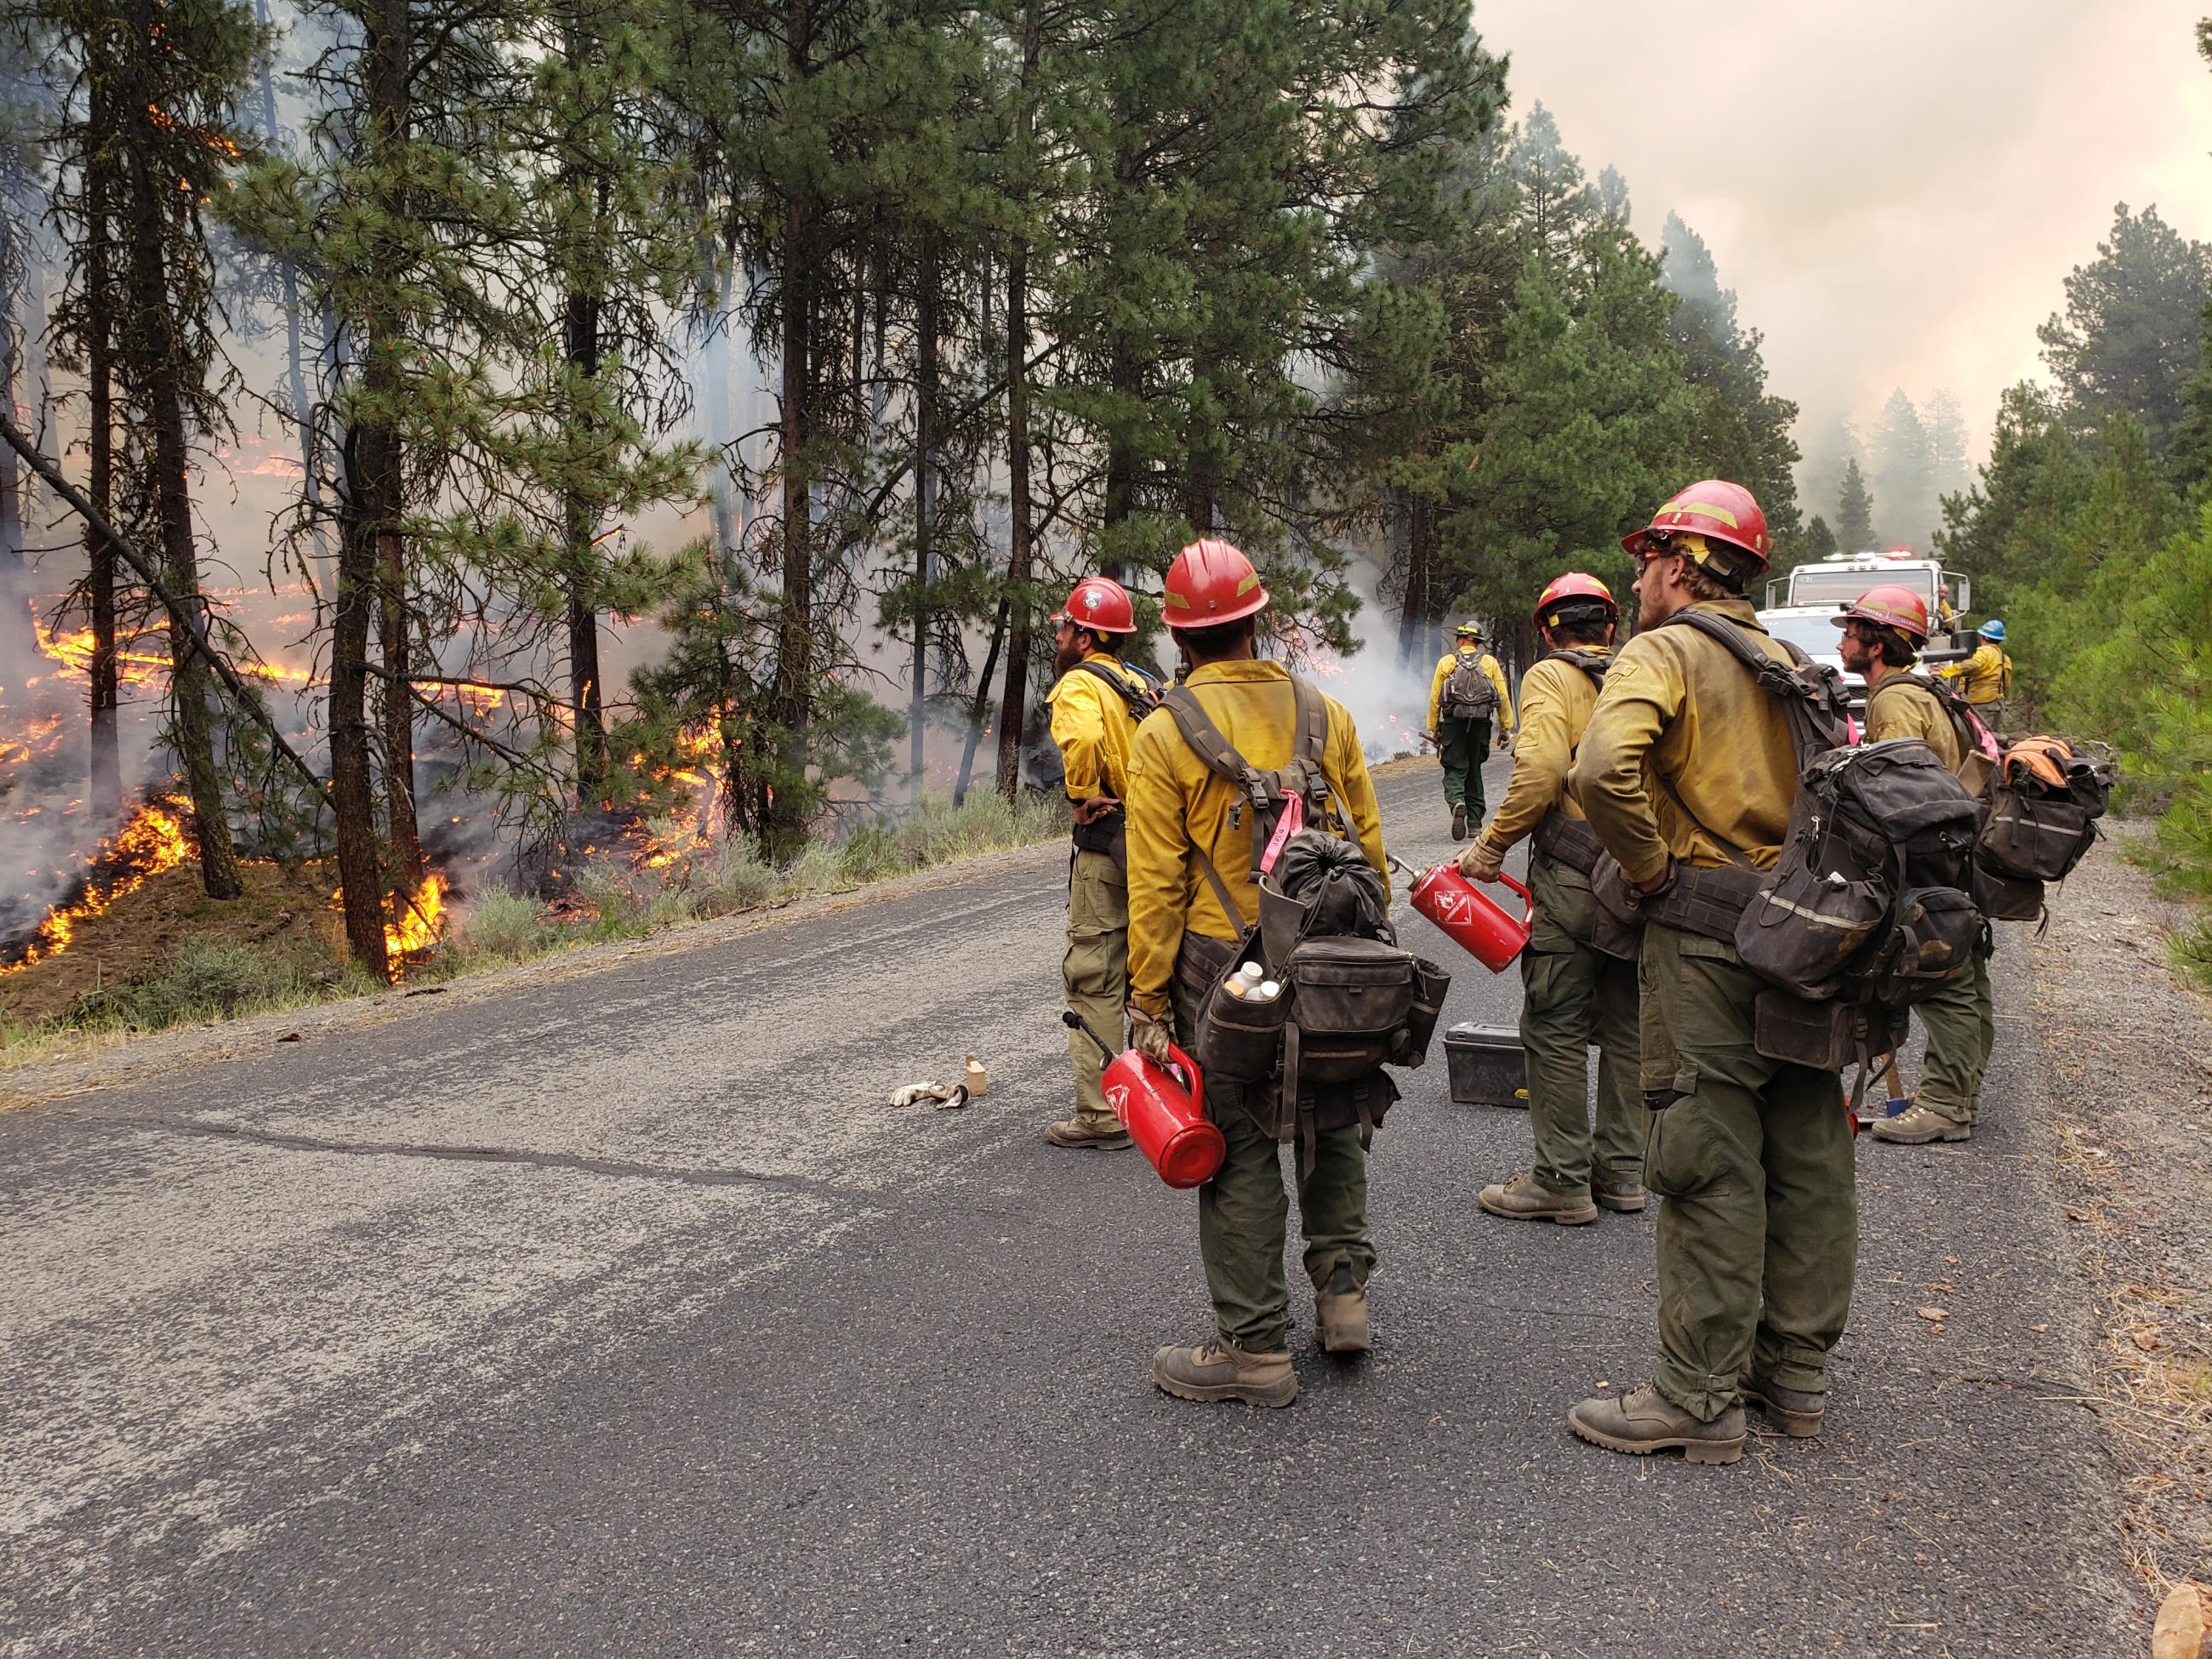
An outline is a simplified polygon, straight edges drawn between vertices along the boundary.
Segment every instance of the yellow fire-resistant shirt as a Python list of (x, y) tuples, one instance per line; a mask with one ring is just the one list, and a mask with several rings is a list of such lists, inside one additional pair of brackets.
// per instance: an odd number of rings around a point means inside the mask
[[(1500, 856), (1532, 831), (1554, 807), (1577, 819), (1584, 815), (1566, 788), (1573, 759), (1598, 696), (1598, 688), (1588, 673), (1568, 660), (1540, 661), (1525, 672), (1521, 684), (1520, 722), (1510, 780), (1500, 808), (1479, 840)], [(1611, 654), (1605, 647), (1579, 647), (1601, 658)]]
[(1865, 741), (1876, 742), (1897, 738), (1917, 738), (1928, 743), (1948, 769), (1956, 775), (1960, 772), (1962, 757), (1957, 732), (1950, 718), (1932, 691), (1899, 671), (1886, 674), (1871, 690), (1865, 710)]
[[(1771, 867), (1778, 855), (1796, 788), (1796, 766), (1782, 708), (1725, 646), (1683, 624), (1648, 629), (1622, 646), (1593, 709), (1571, 775), (1571, 787), (1595, 832), (1632, 882), (1653, 882), (1663, 873), (1668, 855), (1692, 866), (1721, 867), (1734, 862), (1729, 848), (1754, 866)], [(1730, 599), (1695, 604), (1744, 628), (1777, 660), (1788, 661), (1784, 648), (1766, 636), (1748, 599)]]
[[(1214, 939), (1234, 939), (1257, 917), (1258, 898), (1251, 877), (1252, 853), (1249, 803), (1231, 785), (1207, 769), (1164, 708), (1139, 726), (1131, 752), (1127, 804), (1129, 994), (1135, 1006), (1156, 1016), (1167, 1013), (1175, 964), (1185, 930)], [(1295, 715), (1291, 677), (1279, 663), (1240, 660), (1203, 665), (1184, 681), (1231, 745), (1259, 771), (1279, 768), (1292, 758)], [(1328, 723), (1321, 765), (1368, 861), (1389, 881), (1376, 799), (1352, 720), (1340, 702), (1325, 696)], [(1202, 848), (1237, 904), (1239, 918), (1228, 919), (1192, 850)]]
[(1943, 665), (1937, 671), (1942, 678), (1960, 680), (1962, 691), (1970, 706), (2001, 702), (2009, 695), (2013, 672), (2012, 659), (1995, 642), (1985, 641), (1964, 661)]
[[(1510, 733), (1515, 726), (1514, 708), (1503, 672), (1495, 657), (1487, 652), (1481, 653), (1478, 666), (1496, 688), (1499, 702), (1496, 718), (1501, 729)], [(1443, 690), (1459, 659), (1457, 652), (1449, 653), (1440, 659), (1433, 678), (1428, 711), (1427, 730), (1433, 732), (1438, 730)]]
[[(1127, 702), (1089, 670), (1078, 668), (1062, 675), (1048, 693), (1051, 734), (1062, 756), (1066, 792), (1071, 800), (1086, 800), (1103, 793), (1115, 800), (1126, 800), (1130, 750), (1136, 727)], [(1085, 660), (1098, 665), (1134, 689), (1147, 689), (1142, 677), (1110, 654), (1093, 652)]]

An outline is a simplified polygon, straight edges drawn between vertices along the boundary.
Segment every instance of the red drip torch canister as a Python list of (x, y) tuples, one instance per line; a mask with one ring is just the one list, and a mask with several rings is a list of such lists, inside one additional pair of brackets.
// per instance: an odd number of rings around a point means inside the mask
[[(1120, 1053), (1104, 1068), (1101, 1080), (1103, 1095), (1139, 1147), (1165, 1183), (1173, 1188), (1193, 1188), (1212, 1178), (1225, 1157), (1225, 1143), (1220, 1130), (1204, 1115), (1203, 1079), (1196, 1065), (1182, 1048), (1170, 1047), (1175, 1068), (1158, 1066), (1132, 1048)], [(1189, 1079), (1188, 1091), (1176, 1073)]]
[(1426, 871), (1413, 882), (1410, 895), (1414, 908), (1493, 972), (1502, 972), (1517, 958), (1528, 942), (1528, 915), (1533, 905), (1527, 888), (1508, 875), (1498, 879), (1523, 899), (1525, 911), (1521, 918), (1513, 917), (1448, 861)]

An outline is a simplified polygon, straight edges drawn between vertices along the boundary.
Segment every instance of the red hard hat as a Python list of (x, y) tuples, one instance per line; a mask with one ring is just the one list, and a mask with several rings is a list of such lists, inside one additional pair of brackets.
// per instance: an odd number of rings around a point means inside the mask
[(1840, 629), (1854, 619), (1899, 631), (1916, 645), (1925, 644), (1929, 631), (1926, 603), (1915, 592), (1899, 586), (1881, 586), (1870, 589), (1832, 620)]
[(1559, 617), (1547, 615), (1553, 608), (1574, 600), (1601, 603), (1612, 620), (1618, 621), (1619, 607), (1608, 588), (1598, 579), (1583, 572), (1569, 572), (1556, 578), (1541, 592), (1533, 617), (1540, 630), (1558, 625)]
[(1132, 602), (1127, 592), (1118, 582), (1100, 574), (1083, 577), (1072, 590), (1062, 611), (1051, 620), (1056, 624), (1066, 621), (1079, 628), (1103, 633), (1133, 634), (1137, 628)]
[[(1762, 571), (1769, 564), (1771, 547), (1765, 516), (1753, 494), (1740, 485), (1721, 480), (1706, 480), (1691, 484), (1657, 510), (1649, 526), (1624, 538), (1620, 545), (1632, 555), (1643, 555), (1652, 543), (1676, 536), (1697, 536), (1728, 545), (1750, 556)], [(1695, 549), (1686, 549), (1701, 565), (1705, 562)]]
[(1271, 601), (1251, 562), (1239, 549), (1222, 539), (1206, 537), (1182, 548), (1169, 568), (1164, 583), (1164, 619), (1170, 629), (1200, 629), (1238, 620), (1264, 610)]

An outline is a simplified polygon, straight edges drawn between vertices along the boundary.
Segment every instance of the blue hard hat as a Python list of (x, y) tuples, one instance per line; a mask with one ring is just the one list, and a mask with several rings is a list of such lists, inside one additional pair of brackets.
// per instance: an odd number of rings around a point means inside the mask
[(1983, 623), (1978, 630), (1980, 636), (1995, 642), (2002, 642), (2006, 636), (2005, 626), (2002, 620), (1992, 619)]

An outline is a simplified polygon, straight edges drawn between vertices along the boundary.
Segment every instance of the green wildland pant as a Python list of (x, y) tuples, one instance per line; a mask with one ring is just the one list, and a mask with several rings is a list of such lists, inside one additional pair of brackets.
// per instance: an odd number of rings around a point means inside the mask
[(1972, 1124), (1977, 1121), (1981, 1106), (1981, 1090), (1995, 1039), (1993, 992), (1989, 957), (1977, 953), (1968, 973), (1935, 996), (1916, 1006), (1927, 1034), (1926, 1051), (1916, 1103), (1933, 1113), (1956, 1122)]
[[(1611, 1177), (1640, 1180), (1646, 1126), (1639, 1087), (1639, 1017), (1637, 965), (1594, 950), (1589, 942), (1596, 907), (1588, 877), (1569, 866), (1532, 854), (1529, 867), (1534, 915), (1522, 967), (1525, 994), (1519, 1028), (1526, 1060), (1535, 1176), (1553, 1193), (1588, 1197), (1594, 1166)], [(1600, 1045), (1595, 1138), (1589, 1112), (1587, 1048)]]
[(1654, 1378), (1660, 1394), (1707, 1422), (1738, 1401), (1737, 1377), (1747, 1368), (1785, 1388), (1825, 1393), (1826, 1358), (1847, 1325), (1857, 1245), (1854, 1152), (1838, 1074), (1759, 1056), (1753, 1045), (1753, 1001), (1763, 983), (1742, 966), (1733, 945), (1657, 924), (1646, 925), (1640, 963), (1644, 1086), (1652, 1111), (1645, 1160), (1645, 1184), (1664, 1200), (1656, 1231), (1661, 1362)]
[[(1121, 1037), (1127, 990), (1127, 904), (1126, 875), (1108, 854), (1078, 848), (1072, 853), (1063, 981), (1066, 1006), (1086, 1020), (1109, 1043)], [(1088, 1124), (1119, 1126), (1119, 1121), (1104, 1100), (1100, 1080), (1103, 1062), (1100, 1051), (1086, 1034), (1070, 1029), (1068, 1050), (1076, 1082), (1076, 1117)]]
[[(1227, 1148), (1219, 1172), (1200, 1189), (1200, 1243), (1220, 1336), (1250, 1352), (1275, 1352), (1285, 1346), (1291, 1322), (1284, 1258), (1289, 1208), (1281, 1163), (1285, 1148), (1258, 1126), (1243, 1109), (1243, 1087), (1208, 1080), (1206, 1091), (1206, 1115), (1221, 1129)], [(1365, 1214), (1367, 1158), (1358, 1124), (1318, 1134), (1311, 1171), (1298, 1186), (1304, 1269), (1318, 1289), (1340, 1265), (1348, 1266), (1355, 1281), (1364, 1287), (1376, 1261)], [(1172, 992), (1178, 1040), (1187, 1042), (1196, 1028), (1199, 1002), (1178, 973)]]
[(1479, 824), (1486, 811), (1482, 770), (1489, 752), (1492, 723), (1488, 719), (1459, 720), (1446, 716), (1439, 718), (1437, 733), (1445, 799), (1448, 805), (1466, 803), (1473, 819)]

